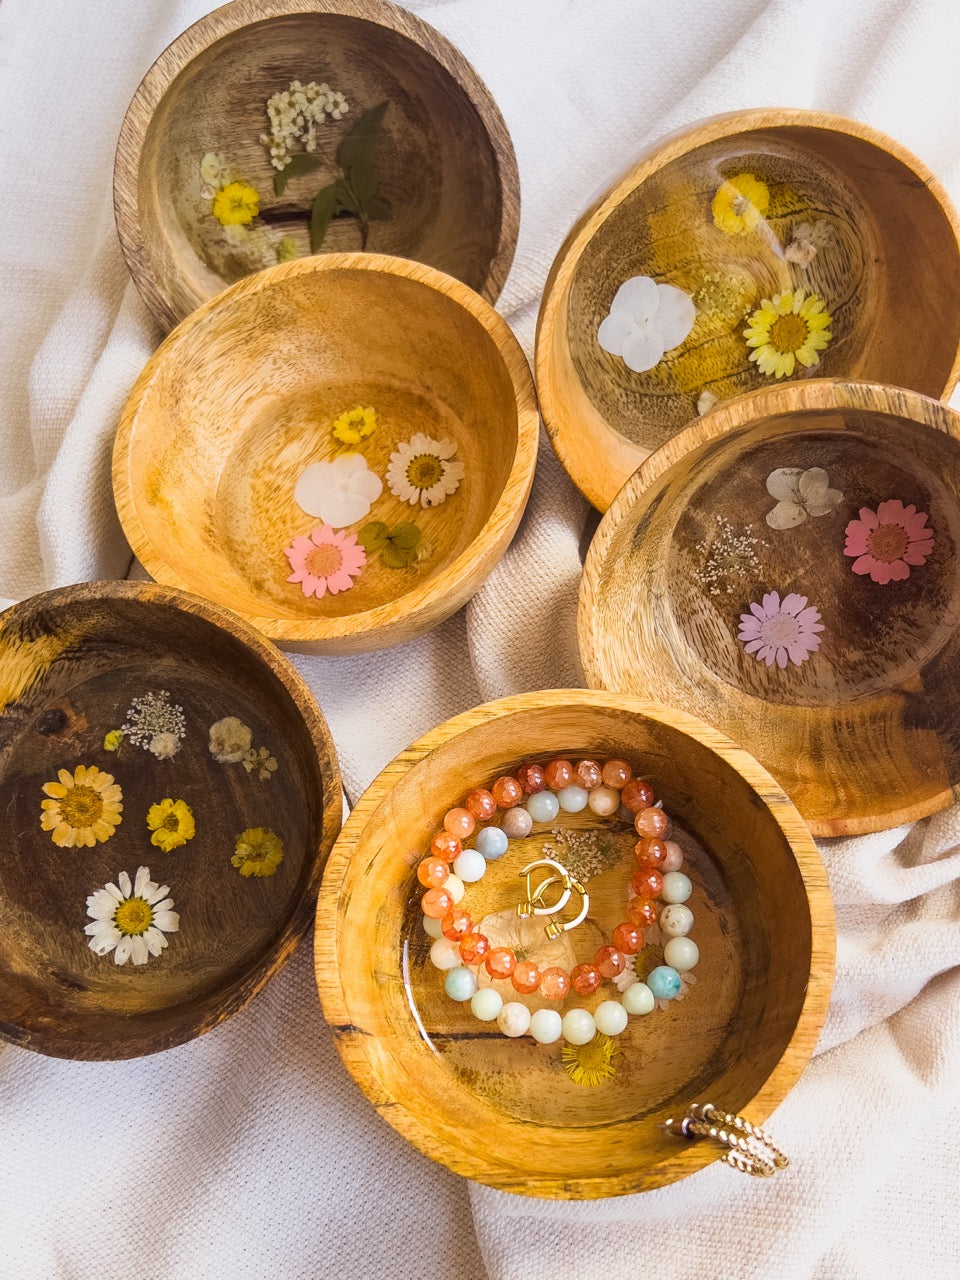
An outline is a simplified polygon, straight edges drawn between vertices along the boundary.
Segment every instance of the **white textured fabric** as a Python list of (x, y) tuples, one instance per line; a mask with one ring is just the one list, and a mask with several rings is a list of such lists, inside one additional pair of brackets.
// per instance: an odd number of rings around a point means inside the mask
[[(916, 827), (825, 847), (840, 924), (835, 1000), (815, 1061), (769, 1125), (794, 1162), (770, 1184), (750, 1181), (719, 1165), (662, 1191), (597, 1203), (551, 1205), (470, 1186), (414, 1152), (375, 1115), (342, 1068), (317, 1008), (308, 945), (246, 1012), (201, 1040), (147, 1060), (103, 1065), (58, 1062), (0, 1045), (0, 1274), (13, 1280), (250, 1277), (516, 1278), (882, 1280), (914, 1274), (945, 1280), (960, 1273), (960, 817), (955, 809)], [(143, 71), (175, 34), (211, 6), (199, 0), (5, 0), (0, 10), (0, 168), (4, 209), (0, 424), (2, 434), (0, 593), (8, 599), (90, 577), (123, 576), (130, 562), (109, 494), (109, 450), (120, 406), (159, 336), (127, 278), (113, 232), (110, 198), (112, 154), (123, 113)], [(576, 211), (657, 136), (715, 112), (754, 105), (809, 106), (859, 117), (901, 139), (960, 197), (958, 20), (953, 0), (848, 0), (843, 6), (802, 0), (656, 0), (437, 0), (413, 5), (463, 49), (497, 96), (516, 144), (524, 193), (519, 253), (500, 306), (529, 351), (544, 275)], [(354, 797), (389, 758), (425, 729), (474, 703), (511, 692), (581, 682), (574, 623), (581, 544), (591, 529), (587, 510), (545, 445), (529, 510), (511, 550), (469, 607), (424, 640), (384, 654), (344, 660), (294, 659), (318, 696), (336, 738), (348, 793)]]

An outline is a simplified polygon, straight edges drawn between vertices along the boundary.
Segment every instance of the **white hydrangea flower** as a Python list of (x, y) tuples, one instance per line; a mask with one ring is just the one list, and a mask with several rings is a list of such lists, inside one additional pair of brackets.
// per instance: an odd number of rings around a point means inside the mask
[(364, 457), (355, 453), (344, 453), (330, 462), (319, 462), (308, 466), (300, 476), (294, 491), (294, 500), (307, 514), (317, 517), (335, 529), (343, 528), (364, 518), (383, 490), (383, 482), (370, 470)]
[(829, 514), (843, 501), (842, 491), (830, 488), (828, 474), (822, 467), (806, 468), (778, 468), (769, 474), (766, 484), (767, 492), (778, 500), (776, 506), (767, 513), (766, 522), (770, 527), (781, 530), (793, 528), (804, 522), (809, 516), (817, 517)]
[(634, 276), (622, 283), (611, 303), (610, 312), (598, 328), (598, 343), (604, 350), (621, 357), (632, 371), (642, 373), (655, 367), (667, 352), (677, 347), (686, 339), (694, 324), (697, 312), (691, 296), (672, 285), (660, 284), (647, 276)]

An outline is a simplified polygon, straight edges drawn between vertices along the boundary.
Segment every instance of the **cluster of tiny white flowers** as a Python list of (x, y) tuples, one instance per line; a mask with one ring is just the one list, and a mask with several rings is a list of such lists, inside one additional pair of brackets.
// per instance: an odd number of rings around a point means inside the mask
[(293, 80), (286, 91), (277, 92), (265, 104), (271, 127), (270, 132), (260, 134), (260, 142), (269, 148), (272, 166), (281, 172), (291, 160), (290, 147), (300, 140), (307, 152), (315, 152), (317, 144), (316, 126), (325, 122), (327, 116), (337, 121), (350, 110), (343, 94), (333, 90), (327, 83), (319, 84), (312, 82), (304, 85), (298, 80)]
[(150, 692), (133, 699), (121, 731), (126, 739), (134, 745), (142, 747), (161, 759), (171, 757), (179, 748), (186, 731), (186, 723), (182, 707), (171, 703), (169, 691), (162, 690), (158, 693)]
[(717, 535), (713, 540), (706, 538), (696, 545), (697, 552), (705, 558), (699, 575), (711, 596), (731, 595), (737, 590), (748, 573), (760, 569), (760, 561), (756, 549), (761, 546), (766, 547), (768, 543), (751, 535), (752, 524), (742, 531), (738, 531), (726, 517), (717, 514), (715, 518), (718, 526)]

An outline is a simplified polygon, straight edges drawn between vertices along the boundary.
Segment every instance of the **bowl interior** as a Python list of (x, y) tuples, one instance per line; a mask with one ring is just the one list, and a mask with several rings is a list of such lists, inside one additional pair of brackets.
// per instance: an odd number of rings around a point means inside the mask
[[(269, 128), (266, 101), (295, 80), (328, 84), (348, 99), (347, 115), (318, 126), (319, 148), (333, 163), (342, 137), (364, 112), (387, 101), (376, 150), (376, 195), (389, 202), (389, 216), (372, 220), (364, 244), (356, 216), (336, 215), (322, 241), (322, 251), (375, 250), (425, 261), (495, 299), (502, 285), (515, 239), (514, 227), (504, 262), (498, 261), (504, 224), (502, 161), (475, 100), (488, 106), (500, 150), (513, 162), (506, 131), (492, 102), (468, 65), (437, 34), (410, 18), (402, 24), (427, 34), (437, 52), (391, 26), (353, 15), (333, 12), (295, 12), (263, 19), (226, 32), (194, 56), (193, 38), (166, 57), (186, 62), (165, 88), (145, 131), (135, 182), (145, 259), (171, 321), (181, 318), (228, 283), (277, 260), (279, 242), (292, 240), (298, 254), (309, 254), (310, 209), (315, 194), (337, 176), (332, 164), (291, 180), (280, 197), (274, 194), (272, 158), (259, 137)], [(231, 174), (253, 187), (260, 195), (259, 214), (248, 226), (226, 230), (213, 215), (200, 165), (207, 153), (221, 154)], [(447, 69), (444, 60), (462, 72), (463, 84)], [(225, 19), (210, 18), (214, 34)]]
[[(210, 1027), (246, 1002), (291, 950), (309, 915), (324, 857), (338, 826), (339, 813), (324, 813), (325, 786), (316, 744), (290, 690), (255, 652), (210, 621), (171, 603), (168, 593), (103, 595), (82, 587), (27, 602), (4, 615), (0, 637), (3, 706), (0, 724), (0, 799), (15, 844), (0, 866), (0, 1030), (7, 1038), (42, 1051), (68, 1057), (120, 1058), (171, 1046)], [(180, 921), (165, 950), (142, 965), (115, 963), (115, 951), (100, 957), (88, 947), (86, 899), (125, 871), (133, 881), (139, 866), (148, 866), (152, 880), (167, 885)], [(41, 828), (43, 786), (75, 774), (80, 765), (112, 776), (122, 791), (122, 813), (88, 847), (54, 842), (59, 831)], [(231, 863), (239, 836), (254, 829), (272, 831), (282, 842), (283, 858), (272, 874), (246, 876)], [(193, 815), (195, 835), (177, 848), (156, 845), (147, 813), (165, 799), (184, 801)], [(219, 762), (211, 752), (210, 725), (232, 716), (248, 728), (249, 743), (241, 732), (232, 762)], [(81, 830), (75, 797), (82, 792), (82, 777), (62, 801), (60, 820)], [(106, 750), (105, 735), (126, 725), (118, 750)], [(246, 747), (265, 758), (249, 770), (241, 758)]]
[[(421, 751), (416, 747), (374, 785), (345, 834), (324, 884), (318, 934), (318, 976), (327, 1014), (336, 1024), (348, 1063), (388, 1119), (424, 1150), (462, 1174), (512, 1191), (559, 1197), (591, 1197), (645, 1188), (680, 1177), (714, 1158), (716, 1153), (678, 1143), (660, 1131), (657, 1123), (694, 1100), (712, 1100), (727, 1109), (767, 1114), (799, 1071), (796, 1041), (823, 918), (813, 919), (804, 881), (784, 825), (735, 766), (652, 707), (649, 716), (588, 694), (505, 710)], [(443, 994), (443, 976), (429, 961), (415, 870), (447, 808), (526, 760), (556, 756), (625, 757), (654, 782), (686, 848), (700, 963), (685, 998), (631, 1023), (617, 1042), (608, 1079), (591, 1086), (575, 1082), (561, 1061), (560, 1046), (508, 1039)], [(587, 923), (566, 936), (574, 954), (555, 964), (587, 960), (624, 915), (635, 834), (622, 822), (568, 815), (565, 861), (580, 859), (591, 901)], [(551, 843), (551, 830), (539, 825), (527, 840), (516, 840), (463, 901), (475, 920), (503, 910), (513, 919), (521, 885), (517, 872)], [(814, 848), (791, 808), (800, 856)], [(518, 996), (507, 982), (504, 997), (542, 1008), (547, 1000)], [(609, 989), (574, 1001), (589, 1008), (611, 994)], [(661, 961), (638, 956), (638, 973)]]
[[(692, 711), (740, 741), (772, 771), (818, 834), (879, 828), (944, 805), (960, 775), (957, 740), (960, 591), (957, 551), (960, 534), (960, 446), (953, 436), (901, 411), (837, 406), (759, 415), (743, 426), (719, 431), (685, 451), (677, 440), (678, 459), (632, 481), (610, 512), (582, 595), (581, 642), (591, 684), (647, 694)], [(773, 617), (790, 596), (795, 619)], [(950, 422), (949, 411), (930, 405), (932, 419)], [(819, 492), (804, 509), (800, 477), (808, 495)]]
[[(504, 490), (518, 448), (518, 405), (512, 377), (488, 329), (454, 298), (418, 280), (370, 269), (309, 269), (275, 267), (269, 284), (236, 293), (172, 335), (130, 400), (125, 457), (121, 463), (139, 531), (128, 530), (135, 548), (154, 574), (174, 574), (177, 581), (248, 616), (286, 621), (335, 622), (426, 591), (465, 550), (488, 522)], [(410, 506), (386, 484), (370, 510), (348, 530), (356, 534), (367, 522), (415, 523), (421, 534), (417, 561), (395, 569), (373, 553), (351, 589), (317, 598), (291, 582), (286, 548), (322, 523), (293, 500), (297, 481), (308, 466), (350, 450), (331, 434), (336, 417), (358, 406), (371, 406), (379, 416), (377, 431), (354, 448), (384, 482), (392, 452), (417, 434), (454, 443), (465, 473), (458, 489), (437, 507)]]

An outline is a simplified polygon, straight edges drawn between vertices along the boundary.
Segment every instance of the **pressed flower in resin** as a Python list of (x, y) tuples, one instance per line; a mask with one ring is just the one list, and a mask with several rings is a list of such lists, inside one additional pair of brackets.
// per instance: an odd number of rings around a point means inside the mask
[(784, 669), (788, 664), (801, 665), (820, 647), (820, 633), (825, 629), (818, 608), (808, 605), (807, 597), (792, 592), (781, 599), (778, 592), (772, 591), (764, 594), (761, 603), (750, 603), (750, 612), (741, 615), (738, 637), (747, 652), (768, 666), (776, 665)]
[(278, 762), (266, 747), (253, 748), (243, 757), (243, 766), (248, 773), (256, 771), (259, 780), (264, 781), (269, 780), (278, 768)]
[(409, 522), (401, 523), (391, 528), (383, 522), (375, 521), (364, 526), (359, 530), (358, 539), (368, 554), (380, 554), (383, 564), (394, 569), (401, 569), (414, 563), (420, 558), (421, 542), (421, 532), (417, 525)]
[(212, 207), (212, 214), (223, 227), (248, 224), (259, 214), (260, 195), (254, 188), (243, 182), (233, 181), (222, 187), (215, 194)]
[(859, 516), (846, 525), (844, 555), (855, 558), (852, 568), (855, 573), (870, 576), (872, 581), (881, 584), (907, 579), (911, 568), (923, 565), (934, 547), (934, 532), (929, 526), (927, 513), (919, 512), (913, 504), (905, 506), (900, 500), (892, 499), (879, 504), (875, 512), (865, 507), (860, 509)]
[(822, 467), (804, 468), (778, 468), (769, 474), (766, 484), (767, 492), (778, 500), (776, 506), (766, 514), (766, 523), (773, 528), (783, 530), (793, 528), (804, 522), (809, 517), (819, 517), (829, 514), (841, 503), (843, 496), (840, 491), (829, 487), (829, 475)]
[(610, 312), (600, 324), (597, 337), (599, 345), (605, 350), (622, 358), (627, 367), (636, 372), (645, 372), (655, 367), (667, 352), (682, 344), (692, 329), (696, 316), (696, 308), (690, 295), (671, 285), (661, 284), (646, 276), (634, 276), (621, 284), (611, 303)]
[(807, 267), (815, 258), (819, 250), (829, 244), (832, 238), (832, 232), (828, 223), (822, 219), (812, 223), (802, 222), (794, 226), (791, 239), (784, 249), (784, 257), (789, 261), (801, 267)]
[(192, 811), (184, 801), (166, 798), (149, 808), (146, 821), (148, 829), (152, 832), (150, 843), (168, 853), (186, 844), (195, 834), (195, 823)]
[(598, 1086), (613, 1078), (616, 1074), (615, 1060), (620, 1050), (615, 1040), (598, 1031), (589, 1042), (583, 1045), (565, 1044), (560, 1051), (560, 1062), (569, 1077), (575, 1084), (586, 1087)]
[(186, 731), (186, 723), (182, 707), (171, 702), (169, 692), (164, 689), (157, 692), (150, 692), (133, 699), (127, 714), (127, 718), (120, 731), (132, 744), (143, 748), (160, 759), (170, 758), (178, 751)]
[(308, 514), (318, 518), (335, 529), (340, 529), (364, 518), (383, 490), (383, 482), (370, 470), (364, 457), (356, 453), (345, 453), (329, 462), (318, 462), (307, 467), (300, 476), (294, 491), (294, 501)]
[(437, 440), (417, 432), (410, 440), (400, 443), (391, 455), (386, 478), (389, 489), (395, 497), (412, 505), (420, 505), (425, 508), (439, 505), (458, 489), (465, 474), (464, 464), (456, 459), (457, 444), (448, 439)]
[(144, 965), (151, 956), (157, 957), (168, 944), (165, 934), (179, 931), (179, 915), (171, 909), (175, 904), (167, 895), (170, 889), (151, 880), (149, 868), (140, 866), (133, 884), (125, 870), (118, 873), (117, 884), (109, 883), (86, 898), (87, 913), (93, 920), (83, 929), (89, 937), (89, 947), (99, 956), (106, 956), (113, 950), (116, 965), (124, 965), (129, 958), (136, 965)]
[(46, 798), (41, 803), (41, 828), (50, 832), (53, 842), (62, 848), (91, 847), (110, 838), (120, 824), (123, 806), (121, 787), (115, 783), (114, 776), (93, 766), (78, 765), (72, 773), (65, 769), (58, 770), (58, 780), (45, 783), (42, 788)]
[(754, 230), (765, 216), (769, 207), (769, 187), (751, 173), (741, 173), (724, 181), (714, 195), (711, 206), (714, 224), (719, 229), (729, 235), (743, 234)]
[(832, 339), (830, 328), (832, 318), (820, 296), (799, 290), (786, 290), (770, 299), (763, 299), (759, 308), (750, 316), (743, 334), (748, 347), (752, 348), (750, 358), (764, 375), (779, 378), (792, 375), (798, 363), (806, 368), (819, 364), (819, 352), (826, 348)]
[(227, 716), (211, 725), (209, 731), (209, 749), (215, 760), (221, 763), (237, 763), (243, 760), (252, 746), (252, 730), (235, 716)]
[(284, 552), (293, 571), (286, 581), (299, 584), (304, 595), (322, 598), (326, 593), (335, 594), (351, 589), (366, 563), (366, 554), (354, 535), (336, 531), (327, 524), (314, 529), (308, 537), (298, 536)]
[(235, 846), (235, 852), (231, 859), (231, 864), (245, 877), (263, 877), (272, 876), (283, 859), (284, 853), (283, 845), (280, 839), (272, 830), (260, 828), (248, 828), (238, 837)]
[(339, 415), (332, 424), (332, 433), (335, 438), (345, 444), (356, 445), (373, 434), (378, 427), (378, 416), (374, 408), (358, 406)]

